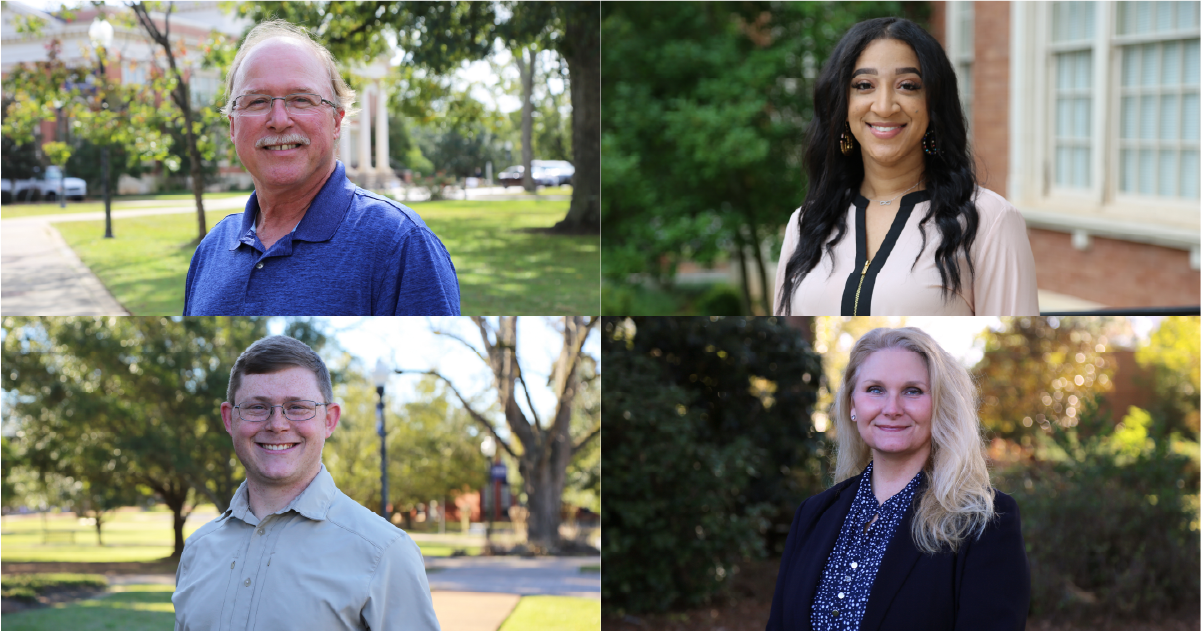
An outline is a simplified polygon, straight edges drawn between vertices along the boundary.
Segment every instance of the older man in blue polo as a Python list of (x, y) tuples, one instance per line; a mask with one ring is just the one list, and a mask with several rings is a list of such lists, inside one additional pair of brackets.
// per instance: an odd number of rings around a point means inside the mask
[(256, 185), (243, 213), (226, 217), (206, 236), (196, 250), (187, 275), (184, 315), (459, 315), (459, 287), (453, 263), (444, 246), (412, 209), (355, 186), (346, 178), (344, 165), (334, 157), (342, 122), (355, 97), (339, 73), (332, 55), (300, 28), (279, 20), (262, 23), (249, 33), (236, 56), (226, 79), (227, 106), (230, 135), (241, 161)]

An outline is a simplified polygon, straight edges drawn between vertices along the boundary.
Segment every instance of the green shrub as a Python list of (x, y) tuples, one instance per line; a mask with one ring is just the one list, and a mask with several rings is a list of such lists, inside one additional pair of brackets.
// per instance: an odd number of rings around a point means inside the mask
[(1075, 432), (1054, 436), (1054, 449), (1063, 453), (1063, 459), (1015, 469), (999, 476), (997, 487), (1011, 490), (1022, 512), (1023, 531), (1032, 577), (1031, 615), (1084, 619), (1103, 615), (1142, 619), (1197, 608), (1201, 568), (1195, 505), (1198, 480), (1189, 472), (1191, 457), (1171, 447), (1176, 438), (1156, 435), (1156, 422), (1146, 412), (1133, 407), (1120, 425), (1102, 422), (1089, 411), (1081, 420), (1082, 427), (1091, 425), (1097, 433), (1082, 441)]
[(0, 589), (4, 598), (12, 598), (29, 602), (35, 601), (38, 595), (50, 590), (77, 589), (106, 589), (109, 581), (102, 575), (85, 574), (49, 573), (47, 574), (29, 574), (7, 575), (0, 578)]
[(736, 316), (745, 313), (741, 293), (735, 288), (728, 285), (715, 285), (704, 294), (696, 303), (693, 311), (698, 314), (720, 316)]

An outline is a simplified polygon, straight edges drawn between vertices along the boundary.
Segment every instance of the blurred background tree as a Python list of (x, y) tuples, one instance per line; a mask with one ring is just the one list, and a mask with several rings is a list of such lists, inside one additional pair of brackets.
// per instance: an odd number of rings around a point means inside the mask
[(608, 425), (602, 457), (607, 481), (602, 517), (607, 568), (601, 580), (605, 603), (631, 611), (658, 610), (703, 602), (725, 589), (740, 559), (781, 552), (797, 500), (823, 488), (825, 450), (808, 420), (815, 404), (821, 364), (796, 322), (773, 318), (651, 318), (605, 319), (602, 347), (607, 362), (619, 362), (618, 368), (608, 367), (603, 414)]
[(927, 3), (881, 2), (835, 3), (712, 2), (686, 5), (654, 3), (607, 3), (602, 8), (604, 74), (602, 79), (603, 219), (607, 238), (603, 244), (606, 314), (719, 313), (696, 305), (706, 289), (688, 291), (675, 284), (676, 271), (684, 261), (705, 265), (728, 262), (739, 270), (736, 293), (742, 302), (736, 313), (769, 313), (771, 296), (757, 288), (772, 287), (784, 226), (804, 198), (807, 186), (801, 163), (804, 130), (812, 116), (812, 85), (834, 46), (851, 25), (868, 18), (898, 15), (926, 24)]

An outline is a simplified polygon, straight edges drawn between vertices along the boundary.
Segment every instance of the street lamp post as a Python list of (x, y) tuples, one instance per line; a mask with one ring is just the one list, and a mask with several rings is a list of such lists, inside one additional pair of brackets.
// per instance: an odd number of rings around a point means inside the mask
[(387, 366), (382, 358), (377, 360), (373, 375), (378, 396), (377, 407), (377, 429), (381, 442), (380, 446), (381, 468), (381, 494), (380, 515), (388, 520), (387, 507), (388, 489), (386, 443), (386, 432), (384, 410), (384, 392), (387, 378), (393, 371)]
[[(89, 29), (89, 37), (94, 45), (101, 51), (98, 55), (99, 65), (99, 73), (102, 89), (105, 83), (106, 70), (104, 61), (107, 49), (111, 44), (113, 36), (113, 28), (109, 22), (101, 17), (96, 17)], [(109, 185), (109, 147), (106, 142), (101, 150), (103, 196), (105, 212), (105, 238), (113, 238), (111, 216), (111, 201)]]

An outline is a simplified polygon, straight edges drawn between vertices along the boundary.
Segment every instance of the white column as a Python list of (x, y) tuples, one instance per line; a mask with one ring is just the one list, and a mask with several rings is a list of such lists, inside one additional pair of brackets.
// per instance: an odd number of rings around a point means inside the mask
[(376, 172), (381, 174), (381, 184), (384, 174), (390, 173), (390, 167), (388, 149), (387, 96), (382, 84), (377, 80), (373, 87), (377, 92), (376, 126), (375, 130), (376, 136), (376, 155), (375, 164)]
[(363, 108), (359, 115), (360, 132), (359, 137), (359, 163), (360, 185), (366, 182), (365, 175), (372, 171), (370, 151), (371, 142), (370, 135), (370, 101), (371, 89), (368, 85), (364, 90), (362, 102)]

